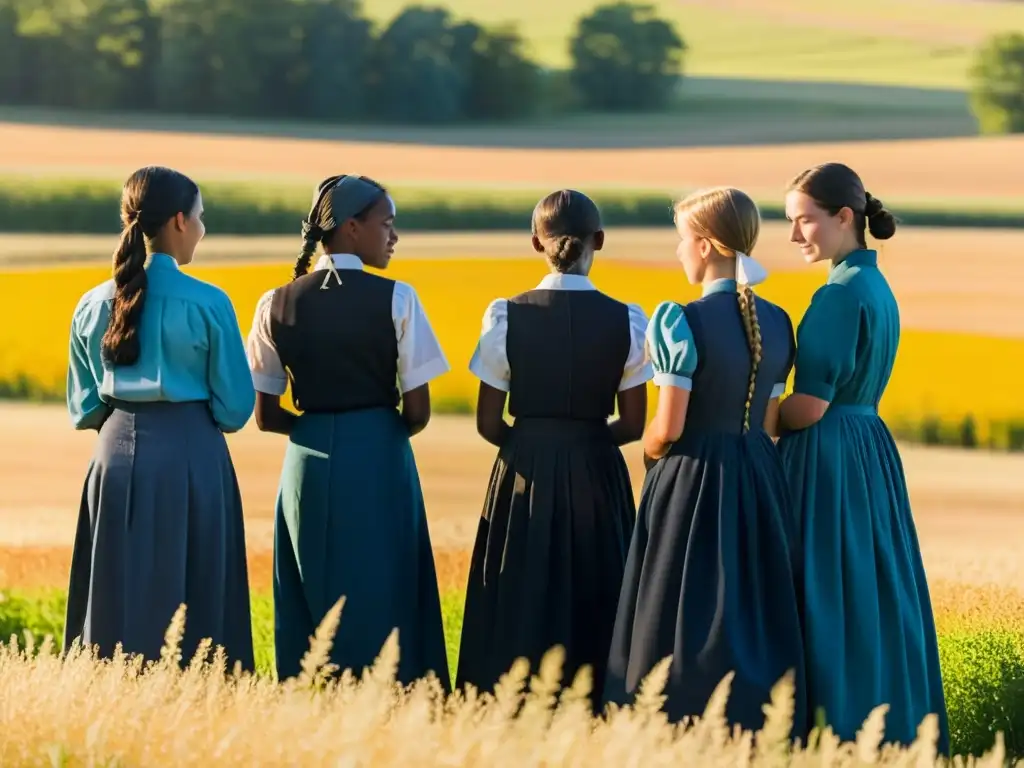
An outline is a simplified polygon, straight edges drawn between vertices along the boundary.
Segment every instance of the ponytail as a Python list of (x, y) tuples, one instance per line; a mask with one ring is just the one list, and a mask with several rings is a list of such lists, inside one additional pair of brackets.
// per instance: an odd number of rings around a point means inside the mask
[(136, 218), (128, 223), (123, 231), (119, 245), (114, 255), (114, 275), (115, 290), (112, 308), (107, 330), (102, 340), (101, 351), (103, 358), (113, 366), (134, 364), (140, 356), (139, 329), (147, 284), (145, 264), (147, 254), (142, 230)]

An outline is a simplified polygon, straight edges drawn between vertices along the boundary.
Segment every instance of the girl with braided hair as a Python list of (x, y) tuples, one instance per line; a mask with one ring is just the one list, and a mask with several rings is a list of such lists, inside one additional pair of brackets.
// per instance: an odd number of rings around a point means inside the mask
[(180, 604), (187, 605), (181, 658), (188, 663), (204, 637), (224, 647), (229, 668), (237, 662), (248, 672), (254, 668), (242, 504), (235, 473), (224, 435), (241, 430), (252, 414), (255, 394), (234, 309), (223, 290), (183, 273), (205, 232), (202, 199), (195, 182), (175, 170), (150, 166), (136, 171), (124, 185), (121, 202), (122, 236), (113, 258), (113, 278), (84, 294), (75, 310), (71, 326), (66, 402), (76, 429), (98, 429), (98, 439), (83, 490), (71, 567), (64, 641), (67, 649), (77, 638), (109, 659), (120, 642), (125, 652), (159, 660), (165, 632)]
[[(397, 627), (401, 652), (397, 676), (404, 685), (432, 673), (450, 690), (438, 587), (422, 492), (410, 438), (424, 429), (430, 418), (430, 382), (450, 369), (414, 288), (363, 269), (386, 270), (397, 242), (394, 201), (383, 187), (364, 176), (332, 176), (317, 185), (309, 215), (302, 225), (303, 245), (290, 283), (266, 293), (258, 302), (247, 346), (257, 395), (256, 418), (259, 429), (288, 436), (276, 505), (274, 563), (275, 651), (278, 678), (296, 677), (314, 631), (332, 605), (345, 596), (342, 618), (331, 652), (331, 663), (360, 675), (376, 658), (391, 631)], [(279, 400), (290, 385), (298, 416), (282, 407)], [(309, 272), (318, 245), (324, 251)]]
[(798, 329), (793, 393), (781, 405), (779, 447), (789, 482), (795, 517), (802, 527), (804, 569), (808, 585), (804, 609), (810, 703), (842, 739), (850, 741), (875, 706), (886, 703), (886, 740), (905, 744), (914, 741), (920, 723), (928, 713), (939, 717), (939, 751), (949, 753), (949, 731), (932, 608), (902, 465), (895, 442), (876, 410), (892, 371), (899, 343), (900, 324), (898, 303), (877, 264), (877, 251), (867, 248), (865, 230), (880, 241), (893, 237), (897, 223), (879, 200), (866, 191), (860, 177), (845, 164), (829, 163), (805, 170), (790, 183), (785, 210), (792, 224), (791, 236), (808, 262), (830, 262), (828, 280), (814, 295)]
[[(535, 671), (546, 651), (558, 644), (566, 650), (562, 677), (569, 682), (583, 664), (590, 666), (599, 698), (628, 542), (635, 516), (634, 496), (620, 446), (640, 438), (646, 413), (646, 383), (653, 374), (644, 357), (643, 341), (647, 320), (639, 306), (624, 304), (598, 291), (588, 276), (596, 251), (603, 247), (604, 235), (598, 206), (580, 192), (562, 189), (539, 201), (533, 216), (533, 248), (546, 256), (550, 272), (533, 291), (492, 302), (484, 314), (482, 335), (469, 367), (480, 380), (476, 422), (481, 436), (498, 447), (471, 560), (457, 682), (488, 692), (519, 656), (527, 658)], [(515, 424), (508, 426), (503, 417), (506, 400)], [(617, 402), (619, 418), (608, 423)]]
[(728, 722), (756, 731), (762, 726), (771, 689), (788, 671), (796, 676), (795, 722), (804, 722), (803, 659), (795, 533), (790, 514), (785, 477), (771, 436), (778, 406), (795, 354), (792, 325), (785, 310), (753, 294), (752, 287), (766, 278), (766, 271), (750, 256), (759, 236), (760, 216), (754, 201), (736, 188), (717, 188), (693, 194), (675, 205), (675, 222), (680, 238), (677, 253), (690, 284), (701, 284), (703, 297), (686, 305), (666, 300), (657, 306), (646, 334), (659, 392), (658, 407), (642, 439), (649, 464), (629, 553), (610, 655), (605, 701), (622, 705), (630, 703), (644, 677), (662, 660), (671, 655), (665, 710), (672, 721), (702, 714), (713, 691), (727, 674), (734, 673), (726, 714)]

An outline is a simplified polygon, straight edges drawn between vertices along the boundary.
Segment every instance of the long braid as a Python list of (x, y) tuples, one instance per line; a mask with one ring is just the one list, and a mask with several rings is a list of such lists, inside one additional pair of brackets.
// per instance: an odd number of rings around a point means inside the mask
[(750, 415), (755, 391), (757, 374), (762, 357), (762, 338), (756, 308), (755, 296), (749, 285), (743, 285), (738, 294), (738, 300), (751, 357), (750, 376), (749, 380), (748, 393), (745, 406), (743, 426), (744, 432), (748, 432), (750, 428)]

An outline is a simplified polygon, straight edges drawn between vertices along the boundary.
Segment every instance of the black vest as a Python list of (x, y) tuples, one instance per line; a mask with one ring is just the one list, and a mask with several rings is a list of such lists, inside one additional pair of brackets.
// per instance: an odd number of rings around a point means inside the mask
[(397, 342), (392, 313), (394, 281), (358, 270), (339, 270), (341, 285), (331, 276), (324, 291), (320, 289), (329, 270), (323, 269), (307, 274), (276, 290), (271, 307), (271, 335), (281, 361), (289, 376), (296, 407), (305, 412), (339, 412), (376, 407), (397, 407), (400, 399), (397, 384)]
[(509, 299), (506, 350), (511, 375), (509, 403), (509, 413), (516, 418), (530, 417), (602, 420), (613, 414), (616, 396), (630, 348), (629, 310), (627, 306), (595, 290), (573, 291), (537, 289)]

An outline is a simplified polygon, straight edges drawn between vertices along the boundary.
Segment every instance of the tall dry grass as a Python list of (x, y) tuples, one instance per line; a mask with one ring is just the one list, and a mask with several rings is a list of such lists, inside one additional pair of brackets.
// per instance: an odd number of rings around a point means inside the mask
[[(336, 675), (326, 662), (343, 607), (343, 599), (329, 613), (314, 634), (299, 677), (281, 684), (226, 669), (222, 651), (204, 646), (183, 666), (179, 651), (185, 620), (183, 605), (168, 628), (161, 658), (145, 664), (120, 653), (106, 662), (76, 646), (63, 658), (54, 651), (51, 638), (16, 651), (17, 642), (0, 648), (0, 764), (14, 766), (110, 766), (133, 765), (226, 766), (280, 765), (391, 766), (664, 766), (693, 765), (741, 766), (928, 766), (941, 764), (935, 749), (937, 726), (933, 716), (922, 722), (916, 743), (903, 749), (883, 745), (885, 707), (879, 707), (867, 719), (855, 743), (841, 743), (827, 730), (813, 734), (810, 748), (789, 742), (793, 683), (786, 677), (774, 689), (765, 727), (758, 733), (730, 731), (724, 717), (730, 679), (722, 681), (702, 718), (673, 727), (660, 711), (668, 659), (651, 672), (634, 707), (609, 710), (607, 717), (592, 718), (589, 699), (591, 681), (585, 670), (567, 687), (561, 687), (561, 651), (552, 649), (533, 678), (524, 661), (514, 665), (492, 696), (470, 692), (445, 697), (436, 679), (424, 679), (404, 690), (394, 682), (400, 650), (396, 633), (387, 640), (374, 666), (357, 679), (348, 671)], [(990, 753), (961, 764), (1000, 767), (1006, 760), (1001, 739)]]

